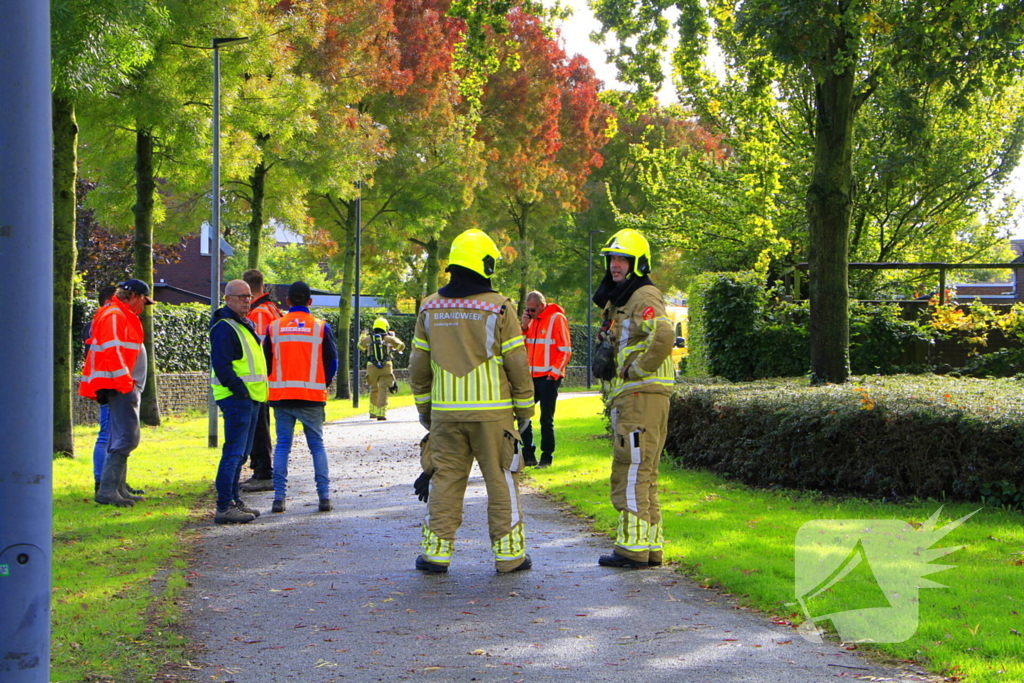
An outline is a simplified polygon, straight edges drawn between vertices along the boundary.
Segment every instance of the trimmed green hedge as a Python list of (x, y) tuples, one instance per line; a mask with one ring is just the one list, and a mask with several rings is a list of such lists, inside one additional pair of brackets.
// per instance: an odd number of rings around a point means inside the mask
[[(205, 371), (209, 368), (209, 307), (202, 304), (183, 304), (179, 305), (159, 305), (154, 307), (154, 337), (158, 371), (169, 373)], [(79, 298), (74, 301), (73, 320), (73, 336), (76, 367), (80, 373), (84, 360), (84, 345), (80, 343), (82, 331), (95, 313), (98, 304), (93, 300)]]
[(666, 453), (682, 466), (710, 470), (756, 486), (777, 487), (896, 500), (911, 497), (983, 501), (997, 505), (1019, 505), (1024, 487), (1024, 388), (1017, 379), (986, 380), (906, 375), (887, 377), (860, 377), (850, 384), (812, 387), (800, 380), (770, 380), (741, 384), (686, 384), (672, 397)]
[[(698, 277), (690, 297), (690, 352), (687, 374), (692, 377), (718, 376), (734, 381), (748, 381), (762, 378), (803, 376), (809, 374), (809, 305), (807, 301), (792, 303), (772, 295), (759, 276), (751, 272), (707, 273)], [(892, 374), (925, 369), (922, 363), (916, 362), (915, 351), (932, 343), (932, 333), (921, 323), (903, 319), (901, 309), (895, 304), (852, 303), (850, 310), (850, 363), (853, 374)]]
[(154, 318), (154, 336), (158, 371), (164, 373), (173, 373), (195, 371), (205, 371), (209, 368), (210, 358), (209, 331), (210, 319), (209, 306), (197, 303), (157, 306)]

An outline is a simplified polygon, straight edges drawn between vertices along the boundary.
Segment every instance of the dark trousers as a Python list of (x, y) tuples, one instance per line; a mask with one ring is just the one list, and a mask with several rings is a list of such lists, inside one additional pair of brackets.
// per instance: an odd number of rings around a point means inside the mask
[(216, 402), (222, 413), (224, 425), (224, 437), (221, 457), (215, 481), (215, 486), (217, 493), (217, 511), (225, 511), (239, 499), (239, 478), (247, 455), (251, 450), (260, 406), (264, 404), (251, 400), (248, 396), (241, 398), (231, 395)]
[[(535, 403), (539, 404), (541, 432), (541, 439), (540, 443), (542, 458), (550, 458), (555, 450), (555, 440), (553, 424), (558, 392), (562, 379), (554, 379), (549, 376), (543, 377), (533, 377)], [(532, 422), (530, 427), (522, 434), (523, 441), (522, 443), (524, 459), (528, 462), (535, 460), (536, 446), (534, 442)]]
[(274, 445), (271, 439), (270, 424), (270, 409), (268, 403), (261, 403), (251, 452), (249, 456), (249, 463), (253, 473), (253, 478), (260, 480), (272, 479), (273, 475), (272, 465)]

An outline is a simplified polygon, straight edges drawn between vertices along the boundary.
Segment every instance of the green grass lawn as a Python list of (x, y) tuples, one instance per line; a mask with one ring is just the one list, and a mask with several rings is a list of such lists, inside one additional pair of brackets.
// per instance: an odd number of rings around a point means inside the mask
[[(195, 521), (207, 521), (213, 514), (213, 483), (221, 451), (207, 447), (207, 417), (167, 417), (159, 428), (143, 427), (141, 443), (129, 460), (129, 484), (147, 490), (147, 501), (127, 510), (93, 503), (92, 449), (97, 426), (75, 427), (76, 458), (54, 460), (52, 682), (151, 680), (166, 662), (181, 663), (185, 655), (185, 643), (175, 628), (179, 615), (175, 601), (188, 580), (188, 554)], [(327, 403), (328, 422), (368, 412), (368, 397), (362, 396), (358, 411), (348, 401), (332, 400)], [(413, 404), (407, 385), (388, 403), (395, 407)], [(218, 435), (223, 443), (223, 424)]]
[[(663, 460), (659, 488), (665, 526), (665, 559), (705, 586), (720, 589), (780, 620), (799, 622), (803, 616), (794, 604), (794, 546), (797, 532), (805, 522), (822, 519), (899, 519), (916, 525), (926, 521), (942, 503), (934, 501), (888, 504), (749, 489), (710, 474), (678, 469)], [(966, 546), (935, 563), (956, 567), (926, 577), (949, 588), (920, 589), (919, 629), (907, 642), (868, 646), (899, 660), (914, 660), (938, 673), (977, 682), (1024, 681), (1024, 517), (1020, 512), (984, 508), (936, 546)], [(574, 506), (600, 529), (613, 535), (617, 517), (608, 498), (611, 449), (602, 418), (600, 398), (592, 396), (559, 403), (557, 418), (558, 449), (552, 468), (528, 471), (533, 485)], [(979, 504), (948, 504), (942, 509), (940, 526), (980, 508)]]
[[(206, 447), (206, 417), (166, 419), (160, 428), (143, 428), (142, 444), (129, 461), (129, 482), (148, 489), (148, 500), (127, 511), (92, 503), (91, 449), (96, 427), (76, 427), (77, 458), (54, 461), (54, 578), (51, 681), (150, 680), (166, 663), (183, 664), (188, 652), (176, 626), (179, 616), (176, 601), (189, 578), (188, 553), (196, 521), (207, 521), (212, 514), (212, 485), (220, 452)], [(940, 506), (936, 502), (890, 505), (751, 490), (704, 473), (681, 471), (663, 462), (660, 493), (665, 517), (666, 559), (707, 587), (719, 588), (781, 620), (799, 620), (794, 601), (794, 539), (802, 523), (818, 519), (899, 519), (920, 524)], [(1014, 632), (1024, 633), (1024, 519), (1020, 513), (983, 509), (938, 545), (967, 546), (940, 561), (956, 568), (928, 577), (949, 588), (920, 590), (920, 629), (907, 643), (876, 646), (890, 657), (918, 661), (935, 671), (983, 682), (1024, 680), (1024, 639)], [(533, 484), (574, 505), (601, 530), (612, 532), (617, 518), (607, 498), (611, 450), (604, 428), (599, 396), (587, 396), (559, 403), (557, 426), (560, 445), (552, 469), (528, 471)], [(349, 401), (329, 401), (328, 421), (366, 413), (368, 402), (363, 396), (356, 411)], [(943, 524), (979, 507), (959, 504), (943, 508)], [(391, 401), (393, 407), (413, 404), (405, 385)]]

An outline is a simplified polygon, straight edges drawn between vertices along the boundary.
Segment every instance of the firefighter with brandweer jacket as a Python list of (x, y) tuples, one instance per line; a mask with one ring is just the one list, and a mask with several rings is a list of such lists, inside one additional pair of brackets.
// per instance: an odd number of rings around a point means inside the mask
[(611, 475), (611, 502), (620, 514), (613, 553), (599, 557), (599, 565), (624, 568), (656, 567), (662, 563), (663, 538), (662, 521), (657, 489), (660, 459), (666, 438), (669, 398), (674, 386), (674, 369), (671, 357), (674, 333), (666, 313), (662, 292), (650, 281), (651, 257), (648, 241), (636, 230), (624, 228), (611, 237), (600, 253), (606, 257), (606, 274), (593, 298), (594, 303), (604, 309), (604, 317), (611, 327), (604, 333), (617, 351), (609, 396), (614, 445)]
[(524, 342), (513, 302), (491, 288), (491, 277), (500, 254), (494, 242), (479, 229), (465, 231), (453, 241), (447, 270), (451, 275), (450, 283), (425, 299), (419, 311), (409, 364), (410, 382), (421, 422), (428, 430), (429, 457), (424, 458), (424, 473), (417, 482), (417, 492), (428, 501), (428, 514), (422, 530), (422, 552), (414, 564), (420, 571), (446, 573), (452, 558), (455, 536), (462, 520), (464, 494), (474, 459), (478, 462), (487, 488), (489, 532), (497, 571), (503, 573), (530, 569), (532, 561), (526, 553), (525, 534), (519, 495), (519, 473), (522, 463), (513, 416), (524, 429), (534, 411), (533, 388)]

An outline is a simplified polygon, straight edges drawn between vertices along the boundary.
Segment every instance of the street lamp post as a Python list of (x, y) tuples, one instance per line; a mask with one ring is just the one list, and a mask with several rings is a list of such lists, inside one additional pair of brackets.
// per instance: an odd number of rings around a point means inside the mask
[(352, 399), (354, 408), (359, 408), (360, 372), (360, 351), (358, 342), (361, 332), (361, 217), (362, 191), (362, 180), (357, 182), (358, 194), (355, 205), (355, 278), (354, 285), (355, 293), (354, 312), (355, 322), (353, 326), (354, 332), (352, 339), (354, 350), (354, 360), (352, 372)]
[(593, 263), (593, 235), (599, 233), (603, 234), (606, 231), (598, 230), (591, 230), (588, 234), (588, 290), (587, 313), (587, 366), (586, 370), (587, 384), (587, 389), (590, 390), (592, 383), (592, 350), (593, 346), (592, 337), (593, 275), (592, 277)]
[[(210, 236), (211, 275), (210, 298), (211, 319), (219, 304), (220, 292), (220, 190), (220, 63), (219, 48), (249, 42), (248, 37), (212, 38), (213, 62), (213, 109), (212, 124), (213, 146), (212, 173), (212, 204)], [(208, 446), (215, 449), (218, 444), (218, 424), (217, 409), (211, 385), (208, 400)]]

